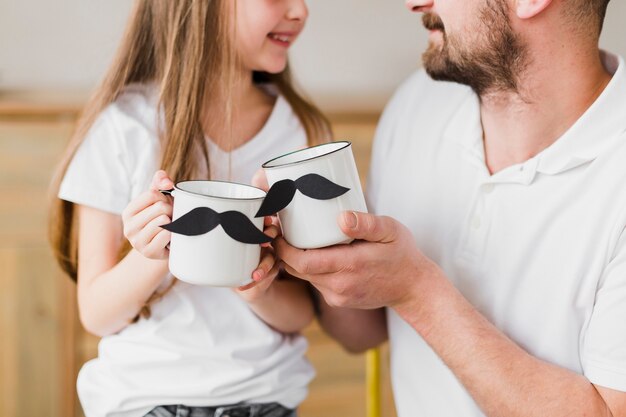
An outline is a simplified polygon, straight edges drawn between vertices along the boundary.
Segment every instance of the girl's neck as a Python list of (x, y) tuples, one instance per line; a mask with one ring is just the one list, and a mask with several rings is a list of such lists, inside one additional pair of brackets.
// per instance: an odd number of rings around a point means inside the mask
[[(205, 115), (202, 123), (204, 134), (225, 151), (231, 151), (241, 146), (254, 137), (263, 126), (271, 113), (275, 99), (253, 83), (252, 72), (247, 71), (238, 75), (229, 92), (219, 89), (210, 93), (205, 100), (203, 114)], [(231, 119), (228, 123), (227, 105), (230, 100)]]

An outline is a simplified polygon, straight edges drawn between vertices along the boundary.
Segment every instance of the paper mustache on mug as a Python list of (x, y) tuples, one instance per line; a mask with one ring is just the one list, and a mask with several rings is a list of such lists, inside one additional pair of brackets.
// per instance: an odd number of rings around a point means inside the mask
[(292, 200), (297, 190), (308, 197), (319, 200), (329, 200), (341, 196), (350, 190), (350, 188), (343, 187), (317, 174), (307, 174), (295, 180), (286, 179), (277, 182), (271, 187), (255, 217), (259, 217), (272, 215), (287, 207)]
[(271, 242), (272, 238), (264, 234), (253, 224), (249, 218), (242, 213), (237, 211), (228, 211), (219, 213), (207, 207), (199, 207), (190, 211), (169, 224), (163, 225), (161, 227), (173, 233), (189, 236), (195, 236), (204, 234), (209, 232), (219, 225), (221, 225), (224, 231), (232, 238), (240, 242), (250, 244), (258, 244)]

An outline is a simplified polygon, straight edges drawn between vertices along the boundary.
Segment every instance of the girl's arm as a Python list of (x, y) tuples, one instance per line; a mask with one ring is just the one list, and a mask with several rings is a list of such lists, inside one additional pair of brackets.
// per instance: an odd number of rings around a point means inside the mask
[[(257, 269), (253, 272), (252, 277), (255, 282), (246, 286), (237, 289), (238, 294), (247, 302), (252, 310), (264, 321), (276, 330), (283, 333), (293, 333), (301, 331), (312, 322), (315, 315), (315, 311), (308, 283), (292, 277), (285, 273), (285, 279), (275, 279), (281, 271), (273, 250), (269, 244), (263, 244), (264, 248), (261, 261)], [(276, 219), (266, 217), (264, 233), (274, 238), (280, 233), (280, 227)], [(259, 169), (252, 178), (252, 185), (267, 191), (269, 186), (263, 169)]]
[(78, 285), (78, 304), (81, 322), (87, 331), (99, 336), (109, 335), (119, 331), (131, 323), (147, 300), (160, 284), (168, 271), (167, 260), (158, 260), (148, 259), (133, 248), (120, 262), (118, 257), (124, 241), (120, 216), (104, 212), (90, 207), (78, 206), (79, 234)]
[[(122, 217), (84, 206), (78, 206), (79, 235), (78, 266), (78, 303), (81, 322), (88, 331), (99, 336), (104, 336), (118, 332), (132, 322), (148, 299), (160, 285), (168, 272), (168, 251), (166, 247), (172, 234), (159, 226), (169, 223), (172, 213), (171, 200), (155, 190), (171, 188), (173, 184), (166, 176), (164, 172), (160, 171), (154, 176), (151, 190), (142, 194), (133, 200), (124, 211)], [(124, 235), (132, 243), (133, 248), (120, 262), (119, 255), (124, 243)]]
[(272, 272), (251, 288), (247, 286), (237, 290), (241, 297), (246, 300), (252, 311), (271, 327), (282, 333), (296, 333), (302, 330), (311, 323), (314, 317), (314, 309), (308, 286), (306, 282), (294, 278), (276, 279), (271, 276)]
[[(308, 284), (281, 271), (280, 264), (276, 259), (273, 248), (268, 244), (263, 244), (262, 254), (260, 264), (252, 274), (253, 283), (236, 289), (237, 293), (246, 301), (252, 310), (264, 321), (276, 330), (282, 333), (295, 333), (302, 330), (311, 323), (314, 317), (314, 306)], [(279, 234), (279, 227), (273, 223), (271, 218), (266, 217), (264, 233), (274, 238)], [(277, 279), (281, 272), (283, 276)]]

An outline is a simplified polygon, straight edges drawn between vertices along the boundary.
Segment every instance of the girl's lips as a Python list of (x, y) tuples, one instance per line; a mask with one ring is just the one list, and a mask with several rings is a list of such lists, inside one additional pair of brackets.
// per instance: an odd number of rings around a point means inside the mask
[(295, 38), (296, 34), (292, 33), (270, 33), (268, 36), (269, 40), (276, 44), (280, 46), (287, 47), (289, 47)]

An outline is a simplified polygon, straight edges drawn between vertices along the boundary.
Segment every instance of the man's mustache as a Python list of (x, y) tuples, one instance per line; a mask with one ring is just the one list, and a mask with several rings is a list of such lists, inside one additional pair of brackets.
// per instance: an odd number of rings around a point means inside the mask
[(307, 174), (294, 181), (289, 179), (279, 181), (272, 185), (255, 217), (269, 216), (277, 213), (289, 205), (293, 198), (297, 190), (308, 197), (319, 200), (327, 200), (341, 196), (351, 189), (343, 187), (317, 174)]
[(204, 234), (209, 232), (219, 225), (221, 225), (224, 231), (232, 238), (240, 242), (250, 244), (258, 244), (272, 242), (271, 238), (260, 231), (247, 216), (240, 212), (236, 211), (228, 211), (219, 213), (207, 207), (199, 207), (190, 211), (173, 222), (169, 224), (163, 225), (161, 227), (173, 233), (189, 236), (195, 236)]
[(429, 30), (440, 30), (445, 33), (445, 28), (443, 23), (440, 17), (432, 12), (427, 13), (423, 14), (422, 19), (424, 27)]

